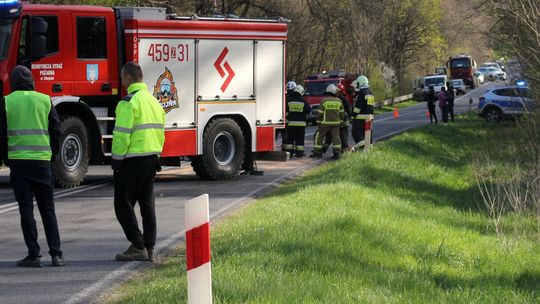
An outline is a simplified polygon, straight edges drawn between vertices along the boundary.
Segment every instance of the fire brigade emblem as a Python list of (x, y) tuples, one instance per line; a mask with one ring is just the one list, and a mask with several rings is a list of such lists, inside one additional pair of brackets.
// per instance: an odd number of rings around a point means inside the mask
[(173, 80), (173, 76), (170, 70), (165, 67), (165, 72), (159, 76), (155, 85), (153, 95), (160, 103), (166, 113), (170, 112), (172, 109), (179, 108), (178, 97), (177, 89)]

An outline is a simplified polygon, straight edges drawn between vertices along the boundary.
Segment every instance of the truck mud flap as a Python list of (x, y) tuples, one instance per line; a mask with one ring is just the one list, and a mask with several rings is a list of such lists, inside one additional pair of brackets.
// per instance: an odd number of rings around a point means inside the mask
[(267, 152), (257, 152), (255, 156), (256, 161), (257, 160), (272, 161), (283, 162), (287, 161), (287, 153), (283, 151), (271, 151)]

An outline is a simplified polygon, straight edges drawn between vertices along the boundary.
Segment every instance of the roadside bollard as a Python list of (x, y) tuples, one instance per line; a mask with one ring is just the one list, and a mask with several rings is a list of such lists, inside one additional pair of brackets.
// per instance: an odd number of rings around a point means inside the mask
[(188, 288), (188, 304), (212, 304), (211, 268), (210, 239), (209, 214), (209, 198), (208, 193), (185, 202), (186, 261)]
[(359, 142), (353, 147), (352, 151), (358, 151), (363, 145), (365, 153), (366, 152), (368, 152), (371, 147), (372, 143), (372, 124), (374, 119), (374, 115), (370, 114), (360, 114), (355, 117), (358, 117), (365, 120), (365, 126), (364, 124), (365, 133), (364, 140), (363, 140)]

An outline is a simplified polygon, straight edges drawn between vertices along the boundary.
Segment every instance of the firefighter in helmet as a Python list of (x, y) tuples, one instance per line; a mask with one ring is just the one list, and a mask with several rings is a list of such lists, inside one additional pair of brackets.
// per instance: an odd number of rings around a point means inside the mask
[[(278, 136), (281, 135), (281, 151), (285, 151), (286, 149), (287, 135), (287, 129), (276, 129), (276, 134), (275, 132), (276, 140), (277, 141)], [(288, 103), (292, 93), (293, 93), (295, 88), (297, 85), (295, 81), (288, 81), (285, 86), (286, 92), (286, 102)]]
[(317, 114), (317, 120), (318, 130), (315, 135), (315, 144), (313, 154), (310, 156), (319, 158), (322, 157), (323, 151), (323, 141), (327, 134), (331, 134), (334, 153), (333, 159), (337, 159), (341, 157), (341, 143), (339, 133), (339, 129), (345, 113), (342, 102), (336, 95), (337, 91), (339, 90), (336, 85), (332, 84), (326, 88), (325, 96), (322, 100), (319, 107), (316, 112)]
[(351, 84), (356, 92), (356, 98), (354, 106), (352, 113), (352, 135), (354, 140), (356, 144), (364, 140), (365, 136), (365, 118), (358, 115), (361, 114), (373, 114), (373, 110), (375, 102), (375, 98), (369, 88), (369, 82), (367, 76), (361, 75)]
[(286, 120), (287, 118), (286, 135), (287, 133), (285, 148), (290, 154), (292, 158), (293, 155), (299, 158), (304, 156), (304, 142), (306, 123), (306, 117), (310, 110), (310, 105), (303, 99), (304, 89), (301, 85), (297, 85), (288, 96), (286, 110)]
[[(345, 112), (344, 115), (343, 120), (339, 128), (340, 132), (340, 136), (341, 146), (343, 152), (348, 151), (349, 147), (348, 142), (348, 129), (350, 124), (351, 106), (346, 96), (345, 87), (341, 84), (337, 84), (338, 89), (336, 92), (337, 97), (342, 101), (343, 107)], [(332, 138), (330, 134), (327, 134), (323, 146), (323, 152), (324, 154), (332, 143)]]

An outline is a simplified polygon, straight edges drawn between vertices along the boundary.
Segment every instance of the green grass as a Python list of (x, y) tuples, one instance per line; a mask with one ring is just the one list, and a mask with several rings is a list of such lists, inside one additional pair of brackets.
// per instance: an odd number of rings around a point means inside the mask
[[(387, 105), (389, 106), (383, 106), (380, 108), (376, 108), (374, 109), (374, 113), (375, 115), (384, 113), (391, 112), (395, 109), (394, 108), (392, 105)], [(412, 106), (417, 104), (420, 102), (413, 100), (410, 100), (398, 103), (397, 102), (398, 109), (400, 109)]]
[[(357, 153), (349, 154), (339, 161), (331, 162), (310, 172), (305, 176), (280, 187), (265, 198), (259, 200), (212, 228), (212, 255), (214, 303), (540, 303), (540, 279), (539, 246), (535, 240), (535, 231), (526, 237), (504, 239), (496, 236), (484, 211), (470, 165), (473, 154), (494, 148), (492, 144), (511, 135), (512, 124), (489, 125), (476, 119), (461, 117), (455, 124), (430, 126), (404, 134), (377, 145), (369, 154)], [(132, 280), (122, 288), (112, 302), (117, 303), (186, 303), (185, 259), (181, 250), (178, 255)], [(508, 215), (511, 224), (535, 227), (535, 219)]]

